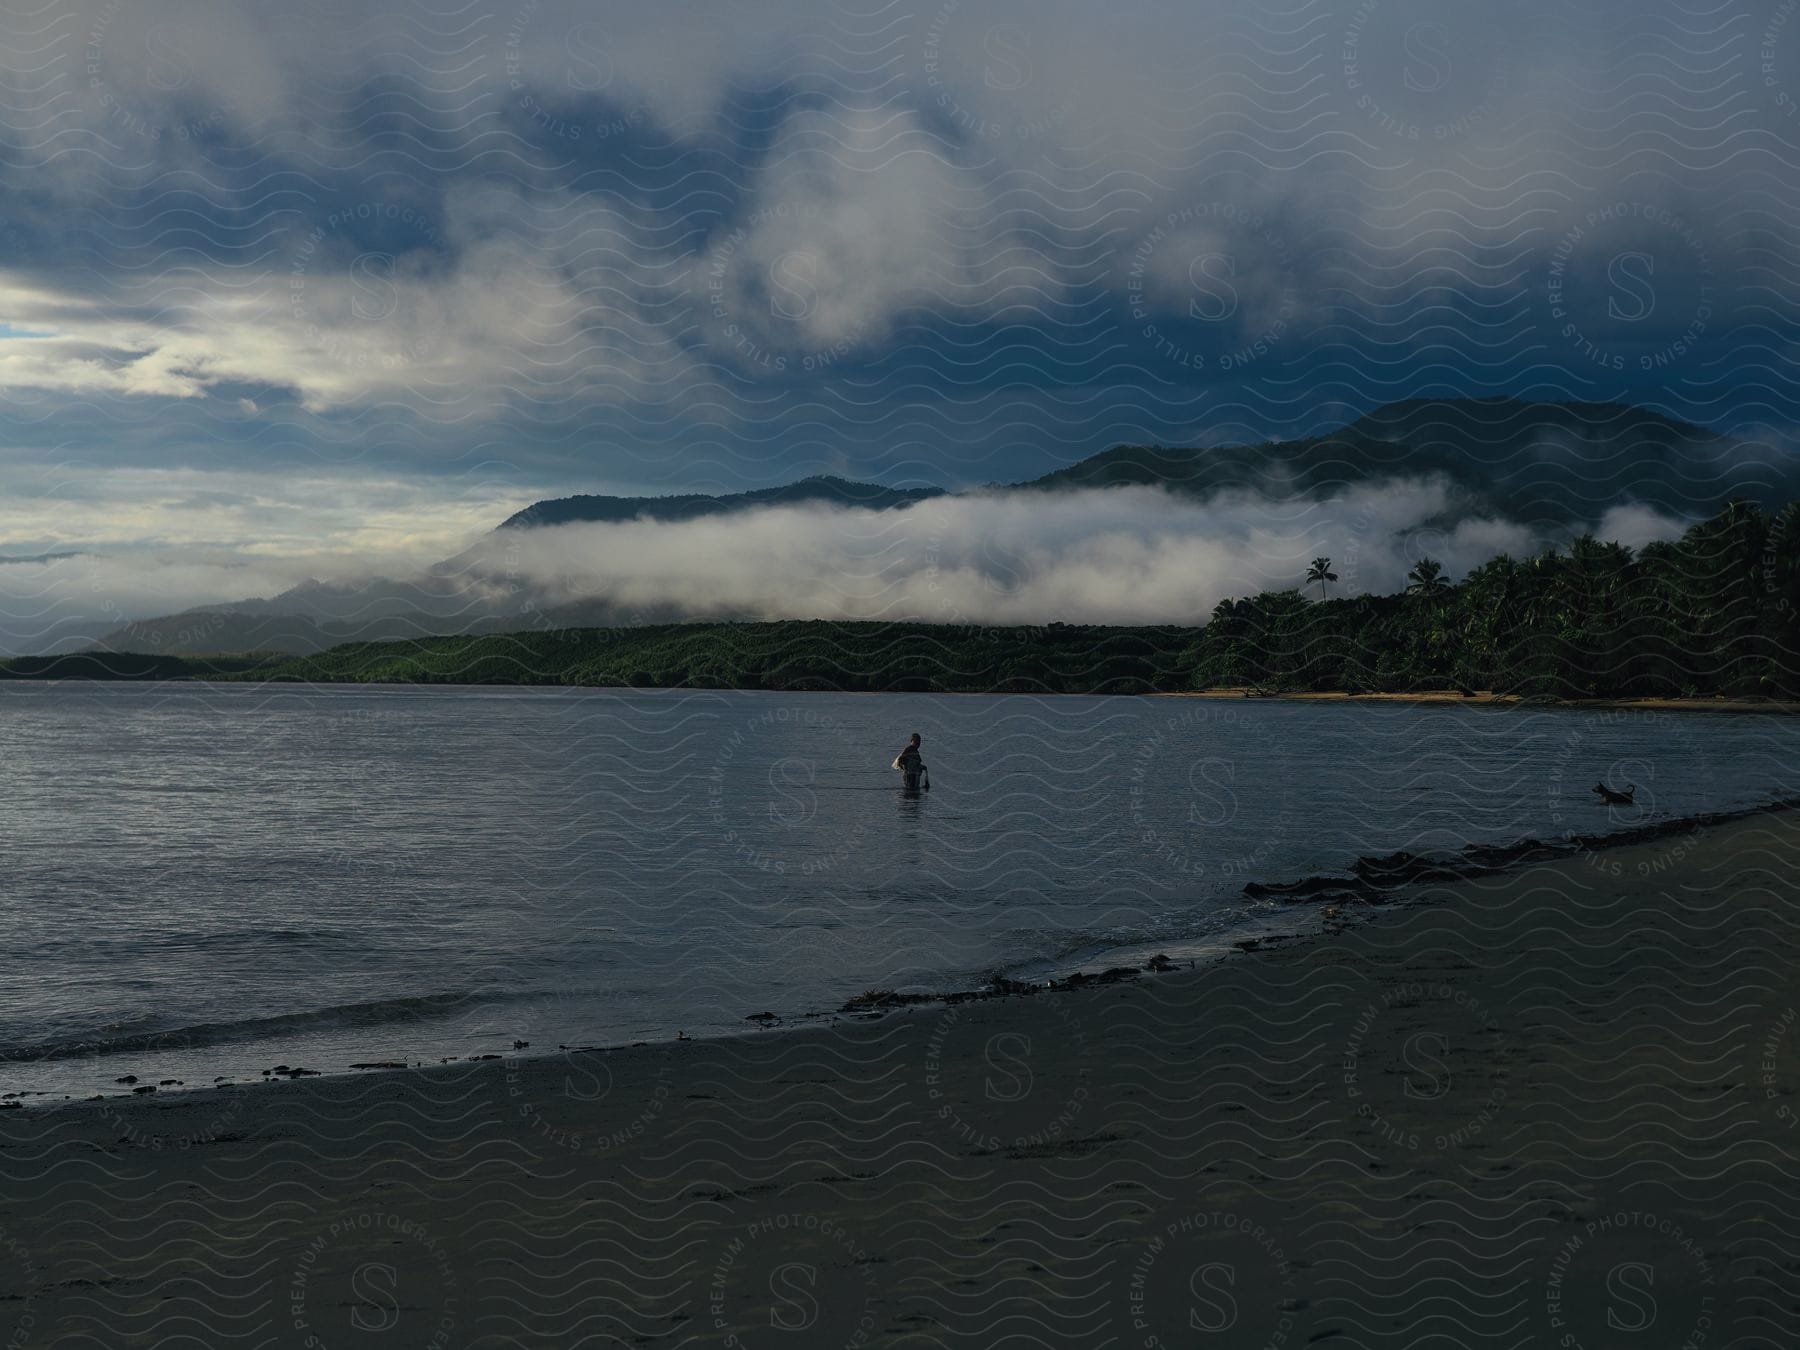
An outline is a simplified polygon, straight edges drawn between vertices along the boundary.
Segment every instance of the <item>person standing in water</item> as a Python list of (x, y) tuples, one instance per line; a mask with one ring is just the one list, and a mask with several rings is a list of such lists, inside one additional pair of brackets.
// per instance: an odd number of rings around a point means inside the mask
[(921, 777), (927, 772), (921, 754), (922, 737), (915, 731), (907, 744), (894, 759), (892, 767), (903, 774), (903, 789), (916, 792), (921, 787)]

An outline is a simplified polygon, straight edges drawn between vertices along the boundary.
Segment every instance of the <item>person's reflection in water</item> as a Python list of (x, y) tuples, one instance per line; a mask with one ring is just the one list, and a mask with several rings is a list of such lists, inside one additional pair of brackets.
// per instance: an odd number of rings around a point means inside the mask
[(929, 790), (928, 771), (922, 760), (921, 751), (922, 738), (916, 731), (893, 761), (892, 767), (902, 774), (903, 792), (908, 795), (917, 795), (923, 786), (924, 790)]

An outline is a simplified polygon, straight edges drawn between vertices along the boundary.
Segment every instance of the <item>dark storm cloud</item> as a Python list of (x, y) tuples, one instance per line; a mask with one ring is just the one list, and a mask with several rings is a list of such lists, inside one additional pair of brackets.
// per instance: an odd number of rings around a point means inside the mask
[[(8, 185), (28, 276), (95, 306), (66, 342), (4, 363), (10, 388), (169, 395), (259, 384), (317, 410), (394, 397), (439, 403), (448, 388), (484, 416), (514, 407), (536, 381), (587, 403), (669, 406), (706, 387), (725, 420), (856, 372), (881, 379), (898, 354), (962, 341), (963, 363), (934, 373), (950, 389), (1130, 382), (1164, 419), (1172, 400), (1223, 390), (1272, 405), (1297, 363), (1334, 352), (1364, 400), (1443, 369), (1629, 387), (1704, 377), (1700, 361), (1730, 349), (1745, 282), (1737, 237), (1758, 228), (1766, 266), (1786, 255), (1787, 232), (1740, 201), (1783, 128), (1787, 40), (1727, 62), (1671, 9), (1571, 20), (1560, 7), (1446, 9), (1417, 0), (1357, 0), (1278, 15), (1239, 5), (1025, 6), (1013, 0), (923, 0), (854, 24), (827, 5), (622, 7), (535, 0), (475, 7), (308, 5), (261, 9), (196, 0), (53, 5), (54, 24), (9, 44), (13, 81), (45, 99), (13, 114)], [(1022, 372), (996, 357), (1007, 345), (1039, 359)]]
[[(1714, 426), (1748, 427), (1783, 456), (1794, 413), (1795, 181), (1789, 170), (1800, 70), (1791, 6), (1445, 6), (1420, 0), (1349, 0), (1309, 6), (924, 0), (851, 15), (829, 4), (598, 6), (584, 0), (245, 6), (218, 0), (64, 0), (0, 17), (6, 85), (0, 296), (0, 336), (0, 431), (19, 447), (11, 468), (124, 463), (141, 471), (246, 472), (338, 482), (348, 510), (368, 477), (405, 476), (432, 520), (475, 479), (512, 490), (753, 487), (820, 470), (901, 482), (974, 483), (1030, 476), (1120, 442), (1211, 443), (1322, 429), (1395, 397), (1492, 393), (1646, 402)], [(153, 538), (121, 499), (72, 532), (95, 544)]]

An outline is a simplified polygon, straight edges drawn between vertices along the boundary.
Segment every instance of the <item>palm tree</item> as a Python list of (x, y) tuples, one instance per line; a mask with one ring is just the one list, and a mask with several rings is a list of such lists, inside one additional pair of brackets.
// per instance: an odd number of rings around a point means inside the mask
[(1313, 559), (1306, 579), (1307, 585), (1316, 582), (1320, 584), (1322, 601), (1326, 595), (1326, 583), (1338, 581), (1338, 575), (1331, 570), (1331, 559), (1322, 556)]
[(1433, 599), (1443, 594), (1448, 588), (1448, 584), (1442, 576), (1442, 565), (1429, 557), (1421, 559), (1409, 573), (1407, 593)]

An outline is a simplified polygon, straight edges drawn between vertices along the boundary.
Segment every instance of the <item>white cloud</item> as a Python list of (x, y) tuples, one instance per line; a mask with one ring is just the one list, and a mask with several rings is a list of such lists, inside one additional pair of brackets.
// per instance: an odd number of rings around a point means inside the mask
[[(0, 553), (13, 555), (74, 549), (100, 553), (145, 555), (189, 551), (235, 564), (253, 561), (283, 586), (310, 577), (351, 580), (377, 573), (398, 574), (422, 568), (448, 555), (534, 497), (515, 487), (483, 479), (410, 481), (379, 474), (333, 476), (316, 472), (273, 478), (258, 470), (214, 471), (70, 463), (0, 467)], [(244, 598), (261, 592), (227, 587), (209, 595), (214, 600)]]
[[(309, 410), (322, 411), (375, 398), (423, 403), (441, 391), (492, 404), (537, 377), (566, 378), (575, 355), (583, 382), (637, 376), (627, 357), (657, 342), (633, 289), (622, 280), (610, 287), (584, 286), (570, 275), (557, 244), (616, 232), (616, 219), (605, 206), (560, 202), (566, 214), (549, 248), (526, 238), (519, 221), (531, 208), (517, 193), (473, 185), (448, 194), (442, 229), (426, 224), (417, 244), (395, 253), (355, 243), (352, 222), (328, 217), (295, 239), (287, 264), (246, 278), (185, 267), (137, 278), (105, 293), (79, 294), (16, 273), (0, 272), (0, 322), (29, 335), (0, 338), (0, 390), (18, 394), (196, 399), (237, 384), (283, 390)], [(605, 348), (579, 340), (591, 328), (629, 339)], [(267, 401), (238, 396), (232, 403), (248, 414)], [(453, 257), (443, 243), (448, 237), (459, 245)]]
[(715, 356), (742, 364), (767, 364), (767, 354), (785, 359), (784, 370), (882, 345), (900, 314), (915, 308), (967, 322), (991, 319), (1009, 310), (1039, 314), (1063, 289), (1042, 256), (981, 208), (981, 182), (946, 156), (942, 143), (905, 110), (841, 109), (800, 111), (786, 119), (763, 162), (746, 205), (696, 262), (692, 289), (707, 309), (707, 337)]
[[(1008, 492), (937, 498), (897, 512), (833, 508), (778, 508), (676, 523), (579, 524), (487, 534), (505, 508), (478, 486), (430, 499), (398, 481), (314, 478), (270, 497), (255, 476), (130, 470), (108, 481), (114, 536), (101, 542), (74, 532), (31, 532), (31, 525), (91, 508), (80, 486), (3, 498), (0, 532), (10, 554), (97, 548), (80, 558), (0, 568), (0, 645), (34, 651), (46, 634), (97, 637), (126, 621), (276, 594), (313, 577), (344, 588), (312, 592), (289, 608), (325, 621), (430, 611), (446, 617), (442, 632), (479, 616), (602, 601), (612, 614), (665, 622), (669, 617), (870, 619), (994, 623), (1200, 624), (1221, 598), (1300, 586), (1312, 557), (1332, 557), (1341, 594), (1396, 592), (1420, 556), (1436, 557), (1454, 579), (1503, 550), (1521, 557), (1553, 542), (1516, 523), (1480, 517), (1441, 527), (1452, 494), (1443, 480), (1399, 478), (1352, 487), (1323, 500), (1233, 491), (1202, 501), (1139, 487), (1052, 493)], [(1681, 525), (1637, 506), (1610, 512), (1596, 533), (1631, 544), (1680, 533)], [(422, 569), (460, 553), (456, 576), (428, 578)]]
[(504, 568), (551, 605), (602, 596), (628, 608), (676, 607), (699, 615), (775, 618), (910, 619), (996, 623), (1198, 623), (1222, 597), (1301, 585), (1309, 559), (1322, 554), (1337, 560), (1341, 593), (1395, 591), (1423, 552), (1439, 559), (1454, 578), (1502, 550), (1523, 554), (1544, 543), (1523, 526), (1493, 520), (1470, 520), (1444, 533), (1429, 529), (1450, 503), (1443, 481), (1397, 479), (1354, 487), (1321, 502), (1233, 491), (1202, 502), (1145, 487), (1049, 494), (1017, 493), (939, 498), (893, 513), (788, 508), (688, 522), (561, 526), (508, 537)]
[(1669, 541), (1679, 538), (1692, 522), (1666, 516), (1651, 508), (1634, 503), (1627, 503), (1607, 509), (1594, 531), (1595, 537), (1603, 541), (1617, 542), (1635, 550), (1653, 542)]

